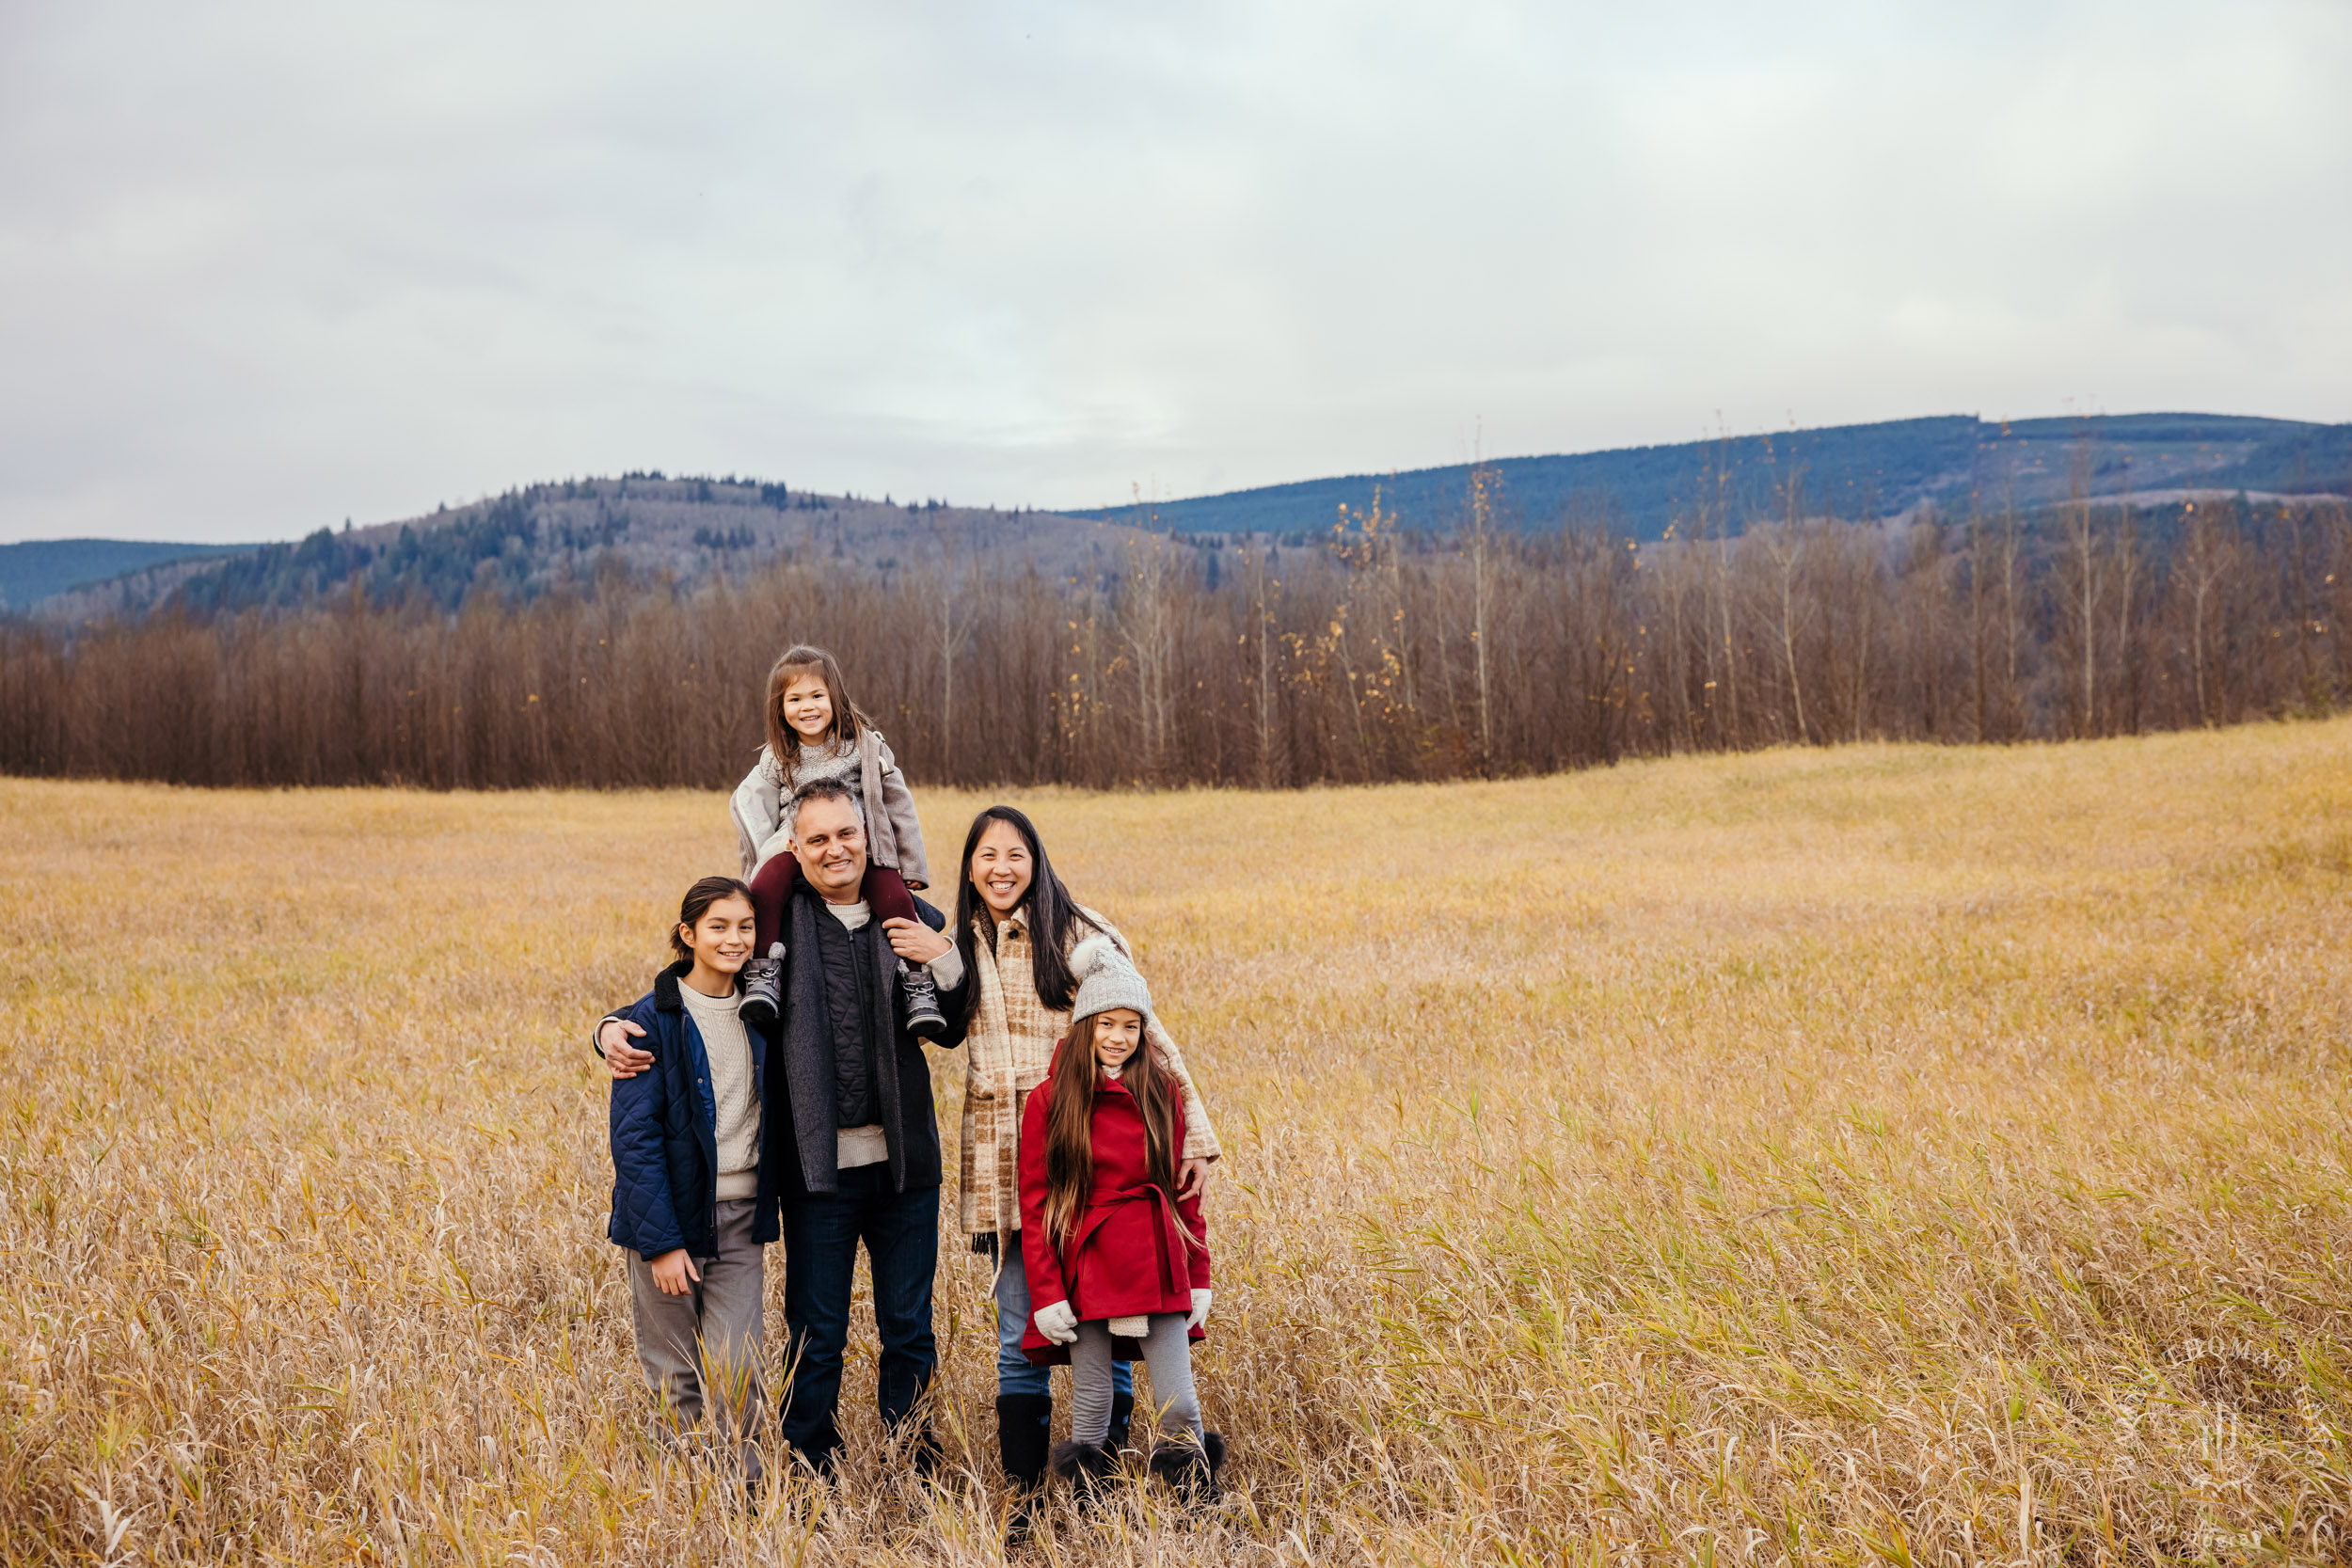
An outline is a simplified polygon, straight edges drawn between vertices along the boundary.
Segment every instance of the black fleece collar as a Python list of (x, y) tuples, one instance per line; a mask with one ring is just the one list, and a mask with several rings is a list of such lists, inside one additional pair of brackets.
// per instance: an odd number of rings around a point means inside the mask
[(684, 1009), (679, 989), (682, 978), (692, 968), (690, 960), (679, 960), (667, 967), (658, 974), (654, 986), (655, 1006), (659, 1012), (679, 1012)]

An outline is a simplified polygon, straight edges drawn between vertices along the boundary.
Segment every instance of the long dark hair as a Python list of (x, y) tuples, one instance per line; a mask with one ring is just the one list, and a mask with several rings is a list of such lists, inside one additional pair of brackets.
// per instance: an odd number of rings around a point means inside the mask
[(751, 888), (740, 879), (723, 876), (710, 876), (699, 879), (690, 887), (681, 902), (677, 922), (672, 926), (669, 935), (670, 944), (679, 960), (691, 964), (694, 954), (683, 938), (682, 928), (691, 928), (717, 903), (735, 896), (755, 907)]
[[(981, 839), (991, 822), (1008, 823), (1022, 837), (1032, 862), (1032, 879), (1023, 903), (1027, 907), (1034, 982), (1041, 1003), (1053, 1011), (1071, 1007), (1077, 985), (1067, 954), (1080, 932), (1094, 929), (1052, 869), (1033, 823), (1019, 809), (1000, 804), (984, 809), (972, 821), (960, 863), (956, 914), (957, 941), (966, 974), (975, 973), (977, 932), (985, 927), (993, 942), (994, 916), (972, 880), (971, 865)], [(977, 986), (965, 987), (967, 1011), (977, 1001)]]
[(799, 761), (800, 736), (785, 721), (782, 712), (783, 698), (794, 676), (814, 670), (827, 689), (834, 718), (825, 737), (837, 747), (855, 747), (862, 728), (871, 726), (849, 697), (838, 662), (830, 651), (800, 643), (781, 655), (769, 674), (764, 720), (766, 740), (778, 766), (788, 780)]
[[(1066, 1242), (1088, 1208), (1092, 1171), (1092, 1115), (1104, 1077), (1093, 1047), (1097, 1014), (1074, 1021), (1069, 1033), (1057, 1047), (1047, 1091), (1045, 1220), (1049, 1238), (1057, 1246)], [(1173, 1137), (1175, 1085), (1147, 1038), (1143, 1039), (1122, 1067), (1120, 1080), (1137, 1106), (1145, 1128), (1147, 1179), (1165, 1193), (1171, 1209), (1177, 1198)]]

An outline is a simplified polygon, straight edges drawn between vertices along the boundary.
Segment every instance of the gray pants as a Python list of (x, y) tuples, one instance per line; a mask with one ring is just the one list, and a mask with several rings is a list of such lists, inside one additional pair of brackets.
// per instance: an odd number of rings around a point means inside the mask
[[(1198, 1441), (1203, 1430), (1191, 1368), (1186, 1313), (1151, 1314), (1148, 1332), (1141, 1344), (1158, 1431), (1165, 1439), (1184, 1428)], [(1072, 1387), (1071, 1440), (1084, 1445), (1100, 1445), (1107, 1435), (1112, 1402), (1113, 1339), (1104, 1320), (1093, 1320), (1077, 1324), (1077, 1338), (1071, 1348)]]
[(759, 1459), (747, 1441), (755, 1434), (764, 1406), (761, 1354), (764, 1306), (764, 1246), (752, 1240), (755, 1202), (724, 1199), (716, 1205), (717, 1257), (694, 1259), (703, 1277), (683, 1295), (667, 1295), (655, 1284), (650, 1264), (633, 1250), (627, 1254), (637, 1349), (649, 1386), (664, 1401), (670, 1434), (677, 1436), (699, 1428), (709, 1406), (721, 1441), (740, 1449), (747, 1474), (759, 1475)]

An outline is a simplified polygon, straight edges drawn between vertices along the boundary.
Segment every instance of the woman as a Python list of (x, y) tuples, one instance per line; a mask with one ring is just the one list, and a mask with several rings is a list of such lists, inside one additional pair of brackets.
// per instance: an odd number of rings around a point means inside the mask
[[(961, 1225), (975, 1249), (995, 1259), (999, 1341), (997, 1409), (1003, 1468), (1024, 1496), (1016, 1530), (1046, 1472), (1052, 1414), (1049, 1370), (1029, 1362), (1021, 1346), (1032, 1311), (1023, 1258), (1018, 1181), (1019, 1139), (1025, 1098), (1048, 1076), (1056, 1045), (1070, 1029), (1076, 983), (1070, 958), (1078, 942), (1099, 930), (1132, 958), (1123, 937), (1101, 915), (1075, 903), (1050, 867), (1033, 825), (1021, 811), (1001, 805), (983, 810), (971, 825), (962, 857), (954, 931), (964, 972), (974, 982), (961, 988), (964, 1004), (943, 1044), (963, 1043), (967, 1073), (962, 1121)], [(1153, 1017), (1147, 1038), (1180, 1089), (1185, 1128), (1179, 1179), (1183, 1195), (1197, 1196), (1220, 1148), (1175, 1042)], [(1134, 1402), (1131, 1367), (1116, 1365), (1109, 1446), (1122, 1446)]]

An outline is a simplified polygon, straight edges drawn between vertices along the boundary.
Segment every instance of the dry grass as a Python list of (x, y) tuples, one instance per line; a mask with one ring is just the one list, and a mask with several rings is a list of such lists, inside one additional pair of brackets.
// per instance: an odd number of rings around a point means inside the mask
[[(1136, 1507), (1103, 1532), (1058, 1525), (1053, 1561), (2080, 1561), (2330, 1556), (2351, 1508), (2345, 1087), (2352, 895), (2352, 721), (2012, 752), (1874, 747), (1666, 762), (1536, 782), (1278, 795), (1031, 796), (1066, 875), (1133, 933), (1201, 1077), (1229, 1150), (1213, 1210), (1221, 1275), (1203, 1394), (1234, 1449), (1231, 1507), (1206, 1525)], [(993, 1557), (991, 1347), (977, 1260), (947, 1248), (940, 1301), (943, 1421), (985, 1488), (938, 1498), (883, 1483), (871, 1453), (870, 1362), (851, 1366), (858, 1469), (829, 1502), (789, 1493), (750, 1520), (650, 1453), (616, 1256), (605, 1241), (604, 1093), (579, 1043), (587, 1018), (643, 989), (676, 891), (731, 853), (716, 796), (209, 793), (0, 782), (8, 1086), (0, 1091), (0, 1560), (946, 1562)], [(944, 857), (975, 800), (926, 799)]]

